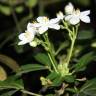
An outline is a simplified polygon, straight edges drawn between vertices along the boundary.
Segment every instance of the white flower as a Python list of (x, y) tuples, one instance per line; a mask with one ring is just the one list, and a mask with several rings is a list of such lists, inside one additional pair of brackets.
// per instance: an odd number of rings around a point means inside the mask
[(48, 28), (59, 30), (60, 29), (60, 25), (58, 24), (59, 20), (59, 19), (56, 18), (49, 20), (50, 19), (44, 16), (40, 17), (37, 18), (37, 23), (34, 23), (33, 26), (37, 28), (38, 28), (38, 33), (41, 34), (42, 34), (48, 30)]
[(29, 32), (33, 32), (31, 33), (36, 34), (37, 30), (36, 27), (33, 26), (33, 23), (28, 23), (27, 27), (27, 31)]
[(68, 5), (65, 6), (65, 13), (68, 14), (72, 14), (74, 10), (74, 5), (73, 7), (72, 3), (69, 2)]
[(27, 27), (27, 31), (26, 29), (25, 33), (21, 33), (19, 36), (20, 41), (21, 40), (18, 44), (19, 45), (24, 45), (24, 44), (32, 42), (32, 41), (34, 38), (36, 33), (36, 29), (33, 27), (31, 23), (28, 23)]
[(21, 40), (18, 44), (19, 45), (23, 45), (27, 43), (29, 43), (34, 39), (34, 35), (30, 32), (25, 31), (27, 32), (23, 33), (22, 32), (19, 36), (20, 41)]
[(80, 11), (79, 9), (75, 10), (74, 10), (72, 14), (66, 16), (65, 19), (67, 21), (71, 24), (74, 25), (78, 24), (80, 21), (80, 20), (86, 23), (90, 23), (90, 17), (88, 15), (90, 14), (90, 10), (85, 11), (81, 12)]
[(64, 19), (64, 15), (60, 10), (58, 14), (57, 12), (57, 17), (59, 20), (63, 20)]

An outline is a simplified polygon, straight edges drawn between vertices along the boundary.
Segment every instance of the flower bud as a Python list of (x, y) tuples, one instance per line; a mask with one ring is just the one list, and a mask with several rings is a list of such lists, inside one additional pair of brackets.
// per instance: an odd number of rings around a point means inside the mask
[(73, 7), (72, 3), (69, 3), (69, 4), (65, 6), (65, 13), (68, 14), (72, 14), (74, 10), (74, 5)]
[(64, 15), (60, 10), (58, 14), (57, 12), (57, 18), (62, 20), (64, 17)]
[(30, 46), (35, 47), (37, 46), (37, 42), (36, 41), (32, 41), (31, 43), (30, 41)]

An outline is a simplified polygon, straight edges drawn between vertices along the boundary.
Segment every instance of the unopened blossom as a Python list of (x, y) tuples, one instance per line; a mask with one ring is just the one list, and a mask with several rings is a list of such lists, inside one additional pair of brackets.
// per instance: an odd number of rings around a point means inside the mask
[(72, 14), (74, 10), (74, 6), (72, 5), (73, 4), (69, 2), (68, 5), (65, 6), (65, 11), (66, 15), (71, 14)]
[(75, 10), (74, 10), (72, 14), (66, 16), (65, 19), (67, 21), (71, 24), (74, 25), (78, 24), (80, 21), (80, 20), (86, 23), (90, 23), (90, 17), (88, 15), (90, 14), (90, 10), (85, 11), (81, 12), (80, 11), (79, 9)]
[(36, 41), (33, 41), (29, 43), (31, 45), (29, 46), (36, 47), (38, 45)]
[(58, 24), (59, 20), (59, 19), (56, 18), (48, 20), (50, 19), (44, 16), (41, 16), (37, 18), (37, 24), (36, 22), (32, 25), (38, 29), (38, 33), (41, 34), (42, 34), (48, 30), (49, 28), (59, 30), (60, 29), (60, 25)]
[(36, 29), (33, 27), (31, 23), (28, 23), (27, 28), (27, 30), (23, 33), (22, 33), (18, 36), (21, 41), (17, 44), (20, 45), (24, 45), (24, 44), (32, 42), (32, 41), (34, 38), (36, 33)]
[(57, 12), (57, 17), (59, 20), (63, 20), (64, 19), (64, 15), (60, 10), (58, 14)]

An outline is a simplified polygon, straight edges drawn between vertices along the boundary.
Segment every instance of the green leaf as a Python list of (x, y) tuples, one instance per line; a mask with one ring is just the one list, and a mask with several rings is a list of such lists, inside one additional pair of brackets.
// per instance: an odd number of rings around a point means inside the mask
[(8, 91), (1, 94), (0, 96), (12, 96), (15, 92), (16, 94), (17, 90), (10, 90), (12, 91)]
[(15, 9), (16, 12), (18, 13), (22, 13), (24, 9), (24, 7), (22, 6), (17, 6)]
[(77, 96), (96, 96), (96, 78), (93, 79), (88, 81), (81, 87), (81, 88), (79, 92), (79, 95)]
[(60, 75), (55, 72), (50, 73), (47, 77), (47, 79), (48, 79), (52, 81), (52, 86), (59, 86), (62, 82), (62, 80), (61, 75)]
[(75, 81), (75, 77), (71, 75), (68, 75), (64, 77), (64, 80), (69, 83), (73, 83)]
[(12, 58), (3, 54), (0, 54), (0, 62), (1, 62), (6, 65), (10, 68), (15, 72), (18, 70), (19, 66), (19, 64)]
[(94, 30), (92, 29), (86, 29), (88, 30), (83, 30), (79, 31), (77, 38), (77, 39), (81, 40), (86, 39), (91, 39), (94, 35)]
[(19, 70), (18, 69), (17, 75), (21, 75), (21, 74), (30, 72), (35, 71), (49, 69), (47, 67), (42, 65), (36, 64), (25, 64), (27, 65), (22, 65)]
[(51, 63), (49, 58), (48, 55), (47, 55), (44, 53), (39, 53), (35, 55), (34, 58), (39, 62), (42, 64), (47, 65), (45, 66), (50, 66), (51, 68)]
[(66, 88), (65, 90), (72, 93), (76, 93), (76, 90), (73, 88)]
[(61, 76), (59, 76), (55, 78), (52, 82), (53, 82), (52, 85), (53, 86), (60, 86), (62, 82), (62, 80)]
[(0, 68), (0, 81), (3, 81), (7, 79), (7, 73), (3, 67), (1, 65)]
[(38, 0), (28, 0), (25, 2), (26, 6), (27, 6), (31, 8), (35, 6), (36, 5)]
[[(5, 81), (0, 81), (0, 89), (16, 89), (16, 90), (24, 89), (23, 83), (21, 79), (19, 79), (17, 77), (12, 76), (7, 79)], [(16, 79), (17, 78), (17, 79)]]
[(55, 72), (50, 73), (47, 77), (47, 79), (54, 80), (57, 76), (58, 78), (58, 74)]
[(74, 68), (75, 73), (76, 72), (80, 71), (84, 71), (88, 63), (89, 63), (93, 60), (95, 56), (94, 56), (93, 52), (89, 52), (91, 53), (88, 53), (83, 56), (79, 59), (78, 63), (73, 66)]
[(0, 5), (0, 12), (1, 12), (6, 15), (10, 15), (11, 14), (11, 10), (10, 6)]

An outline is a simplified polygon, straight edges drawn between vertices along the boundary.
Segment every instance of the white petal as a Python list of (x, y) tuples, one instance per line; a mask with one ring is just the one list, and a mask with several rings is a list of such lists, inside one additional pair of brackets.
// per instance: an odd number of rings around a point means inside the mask
[(61, 19), (55, 18), (54, 19), (50, 19), (49, 23), (52, 24), (58, 23), (60, 20)]
[(34, 27), (32, 23), (28, 23), (27, 27), (27, 31), (30, 32), (34, 34), (36, 34), (36, 27)]
[(28, 42), (31, 42), (34, 38), (35, 36), (36, 35), (31, 32), (26, 32), (25, 37), (26, 38)]
[(58, 14), (57, 12), (57, 17), (59, 20), (63, 20), (64, 19), (64, 15), (60, 10)]
[(33, 28), (34, 27), (38, 27), (37, 28), (41, 26), (41, 23), (32, 23)]
[(81, 12), (80, 11), (80, 16), (85, 16), (90, 14), (90, 10), (85, 11)]
[(31, 25), (33, 24), (29, 22), (27, 25), (27, 29), (34, 26)]
[(34, 38), (35, 35), (33, 33), (29, 32), (24, 32), (26, 33), (22, 33), (19, 35), (19, 39), (22, 41), (27, 42), (31, 42)]
[(39, 34), (42, 34), (48, 30), (48, 27), (44, 26), (43, 26), (39, 28)]
[(69, 4), (65, 6), (65, 13), (68, 14), (72, 14), (72, 13), (74, 10), (74, 5), (73, 7), (72, 3), (69, 2)]
[(74, 16), (72, 15), (68, 15), (66, 16), (65, 17), (65, 21), (71, 20), (70, 19)]
[(22, 33), (18, 36), (20, 40), (24, 40), (25, 36), (25, 33)]
[(79, 23), (80, 21), (79, 17), (72, 17), (69, 21), (70, 24), (75, 25)]
[(29, 28), (33, 28), (33, 31), (36, 27), (40, 27), (42, 25), (39, 23), (35, 22), (31, 23), (29, 22), (27, 26), (27, 30)]
[(39, 22), (42, 22), (43, 18), (43, 16), (41, 16), (37, 18), (38, 23)]
[(41, 23), (49, 22), (49, 18), (48, 18), (45, 16), (41, 16), (37, 18), (37, 20), (40, 24)]
[(23, 45), (29, 42), (24, 41), (21, 41), (17, 44), (19, 45)]
[(80, 17), (81, 20), (82, 21), (86, 23), (90, 23), (90, 17), (88, 16), (84, 16)]
[(51, 24), (53, 25), (49, 25), (49, 29), (50, 28), (58, 30), (60, 29), (60, 25), (56, 24)]
[(34, 35), (36, 34), (36, 28), (35, 30), (32, 26), (32, 28), (29, 28), (25, 31), (29, 34)]

